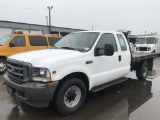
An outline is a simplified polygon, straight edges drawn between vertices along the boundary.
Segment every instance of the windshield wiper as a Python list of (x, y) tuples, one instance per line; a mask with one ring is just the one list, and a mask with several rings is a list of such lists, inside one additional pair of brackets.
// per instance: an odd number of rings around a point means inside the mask
[(65, 47), (61, 47), (61, 49), (64, 49), (75, 50), (75, 48)]

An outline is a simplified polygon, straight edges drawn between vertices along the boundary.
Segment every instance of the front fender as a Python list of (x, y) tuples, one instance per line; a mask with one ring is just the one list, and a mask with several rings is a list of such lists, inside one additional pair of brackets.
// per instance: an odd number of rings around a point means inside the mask
[[(89, 82), (88, 80), (89, 84), (89, 89), (92, 85), (92, 76), (93, 72), (92, 74), (93, 71), (87, 67), (82, 65), (69, 65), (71, 66), (63, 67), (59, 67), (62, 69), (57, 69), (55, 73), (53, 74), (52, 75), (52, 79), (53, 81), (60, 80), (61, 80), (68, 75), (76, 72), (80, 72), (86, 74), (86, 77), (87, 75)], [(51, 70), (52, 72), (55, 70)]]

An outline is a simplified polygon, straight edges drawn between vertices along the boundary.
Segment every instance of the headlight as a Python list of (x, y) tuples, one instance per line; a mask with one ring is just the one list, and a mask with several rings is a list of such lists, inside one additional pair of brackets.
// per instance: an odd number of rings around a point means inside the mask
[(140, 48), (136, 47), (136, 51), (139, 51), (139, 49)]
[(40, 73), (39, 71), (40, 75), (43, 75), (41, 76), (45, 75), (46, 69), (40, 68)]
[(35, 81), (50, 82), (51, 80), (51, 76), (49, 70), (45, 68), (39, 68), (33, 67), (32, 70), (32, 79)]

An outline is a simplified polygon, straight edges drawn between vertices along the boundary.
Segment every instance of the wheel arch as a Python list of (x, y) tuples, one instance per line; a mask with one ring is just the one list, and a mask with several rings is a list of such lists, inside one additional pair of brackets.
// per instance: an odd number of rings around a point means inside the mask
[(73, 72), (75, 73), (71, 73), (62, 78), (62, 80), (60, 80), (59, 85), (63, 84), (64, 82), (72, 78), (77, 78), (81, 79), (85, 84), (88, 91), (89, 89), (89, 79), (87, 75), (85, 73), (81, 72)]
[(6, 61), (7, 57), (5, 56), (0, 56), (0, 59), (5, 59)]
[[(87, 75), (85, 73), (81, 72), (73, 72), (75, 73), (71, 73), (62, 78), (59, 82), (57, 88), (56, 86), (56, 90), (55, 93), (58, 93), (59, 90), (64, 83), (71, 78), (79, 78), (83, 81), (86, 86), (87, 91), (88, 91), (90, 86), (89, 85), (89, 79)], [(53, 102), (57, 96), (57, 94), (55, 94), (53, 96)]]
[(0, 63), (4, 62), (5, 64), (5, 66), (1, 66), (0, 70), (0, 74), (5, 72), (7, 68), (7, 67), (6, 63), (7, 65), (6, 61), (7, 57), (3, 56), (0, 56)]

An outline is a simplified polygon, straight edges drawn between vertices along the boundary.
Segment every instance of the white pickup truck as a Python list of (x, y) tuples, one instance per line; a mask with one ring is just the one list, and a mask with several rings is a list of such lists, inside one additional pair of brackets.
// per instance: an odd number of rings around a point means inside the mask
[(149, 71), (152, 71), (153, 63), (153, 58), (156, 57), (156, 54), (132, 54), (126, 37), (123, 33), (118, 32), (86, 31), (84, 32), (78, 32), (72, 33), (66, 36), (54, 45), (51, 49), (32, 51), (21, 53), (11, 56), (7, 60), (7, 71), (4, 75), (5, 84), (6, 84), (9, 94), (16, 97), (22, 101), (32, 106), (37, 107), (47, 107), (51, 103), (55, 106), (60, 113), (64, 115), (68, 115), (78, 111), (85, 101), (88, 90), (89, 91), (95, 92), (110, 86), (121, 82), (127, 79), (123, 76), (126, 76), (130, 71), (135, 70), (137, 77), (141, 80), (145, 80)]

